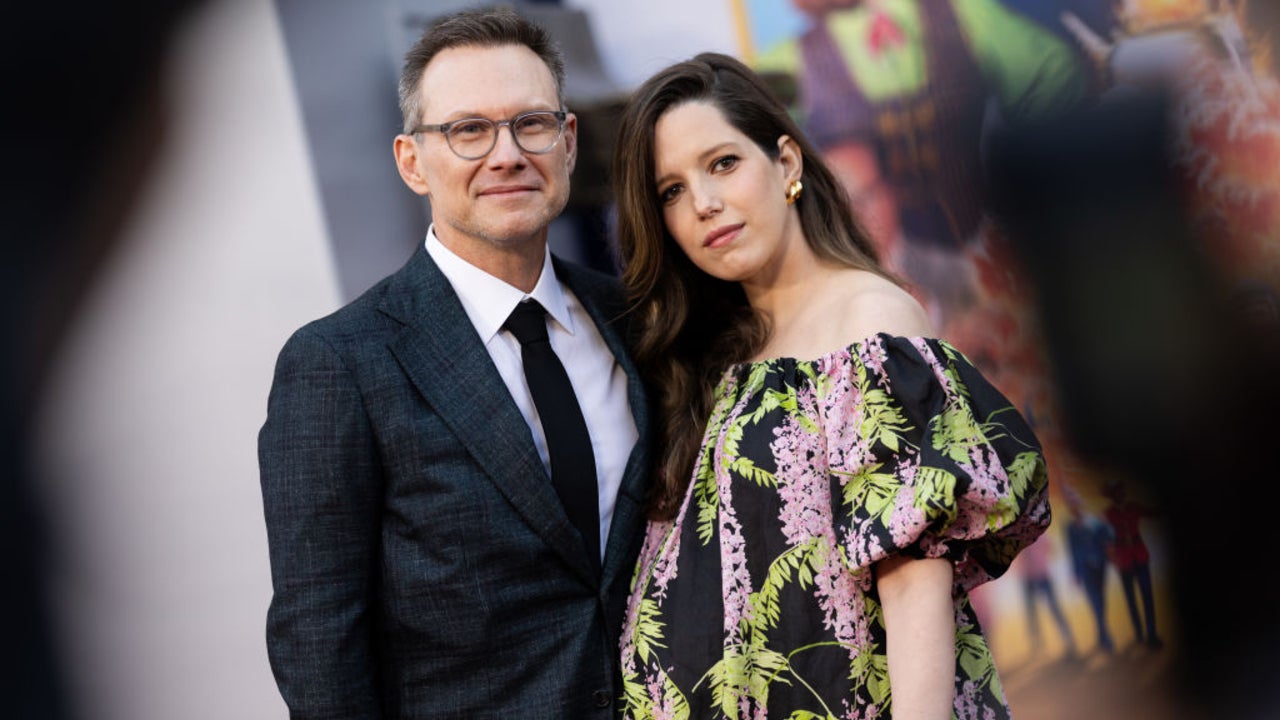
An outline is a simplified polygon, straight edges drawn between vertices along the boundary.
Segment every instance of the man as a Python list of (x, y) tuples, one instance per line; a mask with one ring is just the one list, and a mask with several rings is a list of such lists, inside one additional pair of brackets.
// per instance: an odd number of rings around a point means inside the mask
[[(405, 132), (394, 140), (395, 161), (408, 187), (431, 200), (433, 221), (424, 245), (405, 266), (349, 305), (298, 330), (281, 352), (260, 442), (260, 461), (275, 594), (268, 616), (268, 648), (277, 682), (294, 718), (602, 718), (614, 715), (617, 644), (626, 594), (641, 533), (646, 466), (644, 393), (617, 324), (625, 308), (615, 279), (551, 258), (546, 229), (566, 204), (577, 147), (577, 118), (562, 107), (563, 62), (546, 32), (508, 10), (459, 13), (432, 26), (406, 56), (400, 89)], [(523, 370), (533, 353), (504, 324), (527, 297), (547, 310), (534, 323), (545, 331), (573, 386), (569, 402), (548, 408)], [(587, 489), (566, 490), (558, 410), (579, 406), (589, 432)]]

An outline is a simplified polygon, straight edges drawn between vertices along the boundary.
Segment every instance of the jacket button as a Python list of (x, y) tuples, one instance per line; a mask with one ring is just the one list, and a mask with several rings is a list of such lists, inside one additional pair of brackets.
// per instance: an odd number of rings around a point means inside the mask
[(610, 694), (604, 690), (593, 691), (592, 698), (597, 708), (608, 708), (611, 702)]

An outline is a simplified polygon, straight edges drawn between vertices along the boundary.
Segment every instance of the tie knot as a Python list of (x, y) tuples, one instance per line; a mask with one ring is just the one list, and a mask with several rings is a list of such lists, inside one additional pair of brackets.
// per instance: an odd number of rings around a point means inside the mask
[(538, 342), (548, 342), (548, 334), (545, 319), (545, 309), (535, 300), (530, 299), (526, 302), (519, 302), (504, 324), (505, 328), (515, 336), (522, 346)]

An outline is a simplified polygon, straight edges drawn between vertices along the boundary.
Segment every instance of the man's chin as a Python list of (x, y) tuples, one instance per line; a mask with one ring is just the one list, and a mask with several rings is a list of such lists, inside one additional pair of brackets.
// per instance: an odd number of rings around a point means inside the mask
[(489, 218), (481, 218), (482, 227), (488, 235), (498, 240), (502, 238), (510, 238), (517, 241), (521, 238), (533, 236), (540, 238), (545, 238), (547, 228), (560, 214), (564, 207), (549, 207), (544, 204), (537, 207), (531, 207), (505, 214), (502, 218), (496, 221)]
[(547, 227), (554, 218), (543, 213), (539, 213), (515, 218), (509, 218), (506, 222), (498, 223), (487, 223), (480, 228), (478, 235), (495, 246), (513, 248), (529, 243), (545, 241)]

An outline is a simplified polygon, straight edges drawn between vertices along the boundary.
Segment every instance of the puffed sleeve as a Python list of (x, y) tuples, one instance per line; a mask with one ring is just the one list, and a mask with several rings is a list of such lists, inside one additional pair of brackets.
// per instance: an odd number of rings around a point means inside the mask
[(833, 480), (833, 498), (838, 538), (851, 565), (865, 567), (893, 553), (922, 558), (946, 557), (954, 563), (957, 588), (966, 590), (1003, 574), (1019, 551), (1044, 532), (1050, 521), (1045, 463), (1038, 441), (1020, 413), (958, 350), (941, 340), (880, 335), (856, 346), (846, 359), (820, 371), (825, 380), (818, 409)]

